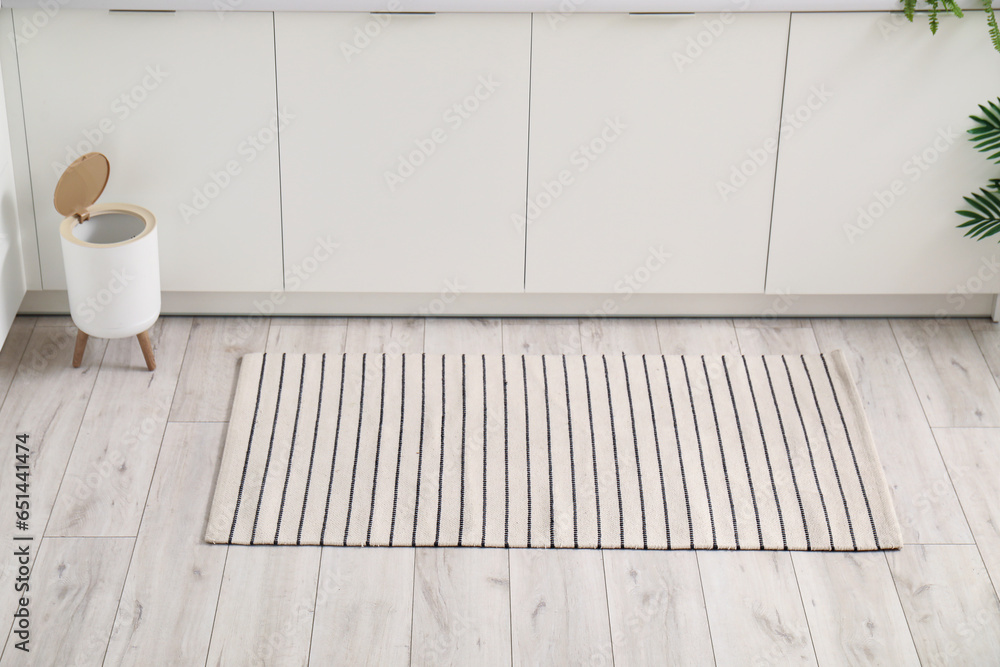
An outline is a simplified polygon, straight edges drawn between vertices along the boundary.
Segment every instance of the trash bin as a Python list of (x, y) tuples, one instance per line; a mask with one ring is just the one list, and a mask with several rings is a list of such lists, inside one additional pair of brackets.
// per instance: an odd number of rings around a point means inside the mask
[(96, 204), (108, 181), (110, 170), (109, 160), (102, 154), (94, 152), (84, 155), (69, 165), (56, 186), (54, 201), (55, 207), (65, 218), (59, 226), (71, 317), (78, 330), (73, 366), (79, 368), (89, 336), (104, 338), (138, 337), (148, 370), (155, 370), (155, 361), (148, 332), (159, 317), (161, 304), (156, 220), (149, 210), (132, 204), (116, 203)]

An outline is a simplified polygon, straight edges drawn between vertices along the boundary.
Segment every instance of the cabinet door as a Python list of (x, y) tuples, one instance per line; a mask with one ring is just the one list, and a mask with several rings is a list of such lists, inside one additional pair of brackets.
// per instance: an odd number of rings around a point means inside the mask
[(297, 287), (304, 290), (366, 292), (521, 291), (523, 270), (523, 232), (510, 225), (510, 212), (523, 209), (525, 196), (530, 30), (530, 15), (278, 13), (275, 17), (279, 104), (293, 118), (280, 134), (286, 269), (294, 272)]
[(15, 190), (3, 81), (0, 79), (0, 347), (2, 347), (26, 291), (18, 228), (17, 204)]
[[(280, 221), (272, 14), (228, 12), (222, 21), (215, 12), (187, 13), (80, 11), (62, 10), (17, 47), (44, 289), (65, 289), (58, 228), (61, 218), (52, 205), (54, 187), (64, 167), (80, 154), (96, 150), (108, 156), (112, 174), (100, 202), (124, 202), (146, 207), (157, 216), (162, 289), (184, 291), (262, 291), (282, 288)], [(27, 21), (34, 10), (15, 10), (15, 25)]]
[(997, 97), (1000, 78), (1000, 59), (991, 47), (981, 13), (971, 12), (964, 20), (943, 20), (939, 33), (932, 37), (925, 24), (909, 25), (900, 13), (794, 14), (789, 49), (785, 102), (801, 99), (817, 86), (827, 89), (830, 98), (819, 109), (802, 111), (797, 128), (782, 139), (777, 170), (774, 214), (767, 291), (809, 294), (927, 294), (963, 290), (999, 292), (996, 242), (967, 240), (956, 226), (963, 219), (954, 212), (966, 206), (961, 197), (984, 186), (1000, 173), (968, 140), (969, 114), (978, 113), (978, 104)]
[(527, 227), (526, 288), (532, 292), (761, 293), (764, 287), (767, 241), (788, 23), (788, 14), (732, 15), (539, 15), (534, 16), (528, 206), (521, 216)]

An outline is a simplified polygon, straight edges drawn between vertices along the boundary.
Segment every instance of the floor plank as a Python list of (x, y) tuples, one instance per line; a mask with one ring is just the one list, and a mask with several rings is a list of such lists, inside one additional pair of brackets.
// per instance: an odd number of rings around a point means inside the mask
[(750, 664), (815, 665), (816, 661), (808, 625), (796, 583), (796, 576), (788, 553), (701, 551), (698, 555), (708, 617), (711, 628), (716, 659), (720, 665)]
[(347, 335), (345, 342), (345, 351), (393, 354), (423, 351), (424, 327), (424, 320), (416, 318), (354, 318), (349, 320)]
[(656, 320), (635, 318), (625, 319), (592, 318), (580, 321), (581, 339), (581, 346), (584, 354), (657, 354), (661, 353)]
[(98, 666), (102, 664), (134, 542), (133, 538), (47, 538), (41, 546), (31, 572), (30, 641), (28, 654), (14, 648), (18, 638), (13, 634), (8, 637), (0, 665), (65, 665)]
[(736, 331), (730, 319), (661, 319), (656, 322), (661, 351), (666, 355), (695, 354), (740, 354)]
[(169, 421), (228, 421), (238, 375), (239, 361), (244, 354), (264, 352), (270, 321), (267, 317), (198, 317), (193, 320), (186, 354), (169, 416)]
[[(412, 663), (424, 665), (453, 664), (510, 665), (510, 600), (508, 551), (500, 549), (417, 549), (415, 558), (412, 639)], [(455, 353), (480, 354), (499, 354), (504, 351), (500, 320), (450, 319), (428, 319), (425, 326), (423, 350), (429, 354)]]
[(714, 656), (697, 557), (694, 552), (656, 552), (633, 550), (606, 551), (604, 557), (615, 664), (638, 665), (664, 664), (671, 665), (715, 665)]
[(896, 552), (888, 552), (887, 556), (919, 657), (924, 665), (995, 665), (1000, 658), (1000, 605), (976, 546), (956, 545), (913, 545)]
[(905, 543), (972, 543), (972, 535), (963, 517), (961, 507), (904, 362), (888, 320), (853, 319), (814, 320), (814, 330), (824, 353), (839, 349), (844, 352), (861, 396), (893, 498)]
[(814, 553), (796, 552), (791, 555), (820, 665), (879, 665), (920, 666), (919, 661), (885, 557), (882, 553)]
[(432, 353), (500, 354), (503, 350), (503, 335), (500, 319), (428, 319), (425, 324), (424, 339), (424, 352)]
[(987, 329), (980, 328), (974, 331), (974, 336), (977, 342), (990, 370), (994, 377), (994, 381), (1000, 385), (1000, 323), (995, 328)]
[(787, 354), (791, 355), (820, 353), (819, 347), (812, 328), (808, 321), (798, 320), (808, 325), (804, 327), (793, 327), (781, 326), (769, 327), (762, 325), (751, 327), (737, 328), (737, 335), (742, 355), (770, 355)]
[(299, 667), (308, 663), (322, 547), (304, 546), (230, 546), (214, 621), (207, 665), (250, 665), (261, 664)]
[(1000, 323), (994, 322), (988, 317), (982, 317), (978, 318), (969, 318), (966, 320), (970, 328), (974, 331), (996, 331), (1000, 332)]
[[(614, 659), (602, 552), (556, 550), (547, 552), (531, 549), (517, 549), (509, 551), (511, 588), (511, 626), (514, 664), (610, 664)], [(517, 354), (576, 354), (589, 351), (583, 349), (584, 340), (578, 320), (504, 320), (504, 353)], [(587, 340), (593, 354), (600, 339), (611, 346), (613, 334), (605, 335), (602, 328), (588, 324)], [(602, 320), (609, 330), (628, 337), (627, 329), (616, 320)], [(648, 322), (643, 326), (648, 341), (650, 331), (655, 340), (655, 325), (651, 328)]]
[(53, 327), (66, 328), (75, 327), (75, 326), (70, 315), (37, 315), (37, 327)]
[[(94, 339), (88, 347), (80, 369), (71, 368), (71, 359), (76, 330), (45, 327), (33, 331), (7, 397), (0, 411), (0, 437), (4, 443), (13, 443), (16, 434), (29, 434), (31, 474), (30, 478), (31, 512), (28, 534), (40, 537), (47, 522), (93, 389), (107, 341)], [(0, 475), (0, 499), (7, 508), (14, 505), (14, 475)], [(14, 564), (10, 558), (0, 561), (0, 585), (3, 590), (11, 590)], [(14, 447), (8, 446), (0, 449), (0, 462), (3, 470), (13, 471)], [(5, 596), (0, 612), (13, 612), (13, 598)]]
[(952, 479), (957, 489), (963, 510), (971, 528), (996, 592), (1000, 596), (1000, 495), (997, 488), (997, 482), (1000, 478), (1000, 458), (997, 454), (1000, 441), (1000, 429), (935, 429), (935, 437), (940, 447)]
[(150, 334), (158, 366), (152, 374), (146, 369), (139, 345), (133, 337), (110, 340), (47, 529), (47, 535), (66, 536), (135, 536), (149, 489), (190, 331), (191, 318), (165, 317), (156, 322)]
[(225, 435), (225, 424), (184, 423), (168, 425), (163, 442), (110, 639), (106, 661), (108, 665), (204, 664), (207, 657), (227, 552), (227, 546), (207, 544), (204, 540), (205, 525)]
[(736, 328), (763, 328), (767, 329), (782, 328), (808, 328), (808, 318), (788, 317), (777, 317), (776, 313), (783, 307), (787, 308), (797, 298), (792, 295), (776, 295), (767, 313), (759, 317), (747, 318), (735, 318), (731, 321)]
[(580, 320), (573, 318), (551, 319), (525, 318), (523, 319), (506, 319), (502, 321), (503, 337), (503, 349), (506, 354), (581, 354), (581, 341)]
[[(510, 579), (506, 554), (503, 550), (454, 548), (450, 549), (418, 549), (416, 554), (413, 611), (412, 652), (411, 664), (433, 666), (445, 664), (462, 665), (511, 665)], [(494, 557), (490, 552), (495, 552), (504, 557)]]
[(974, 336), (968, 326), (940, 326), (933, 320), (892, 320), (892, 327), (931, 427), (967, 427), (1000, 426), (1000, 391), (984, 359)]
[(2, 405), (24, 353), (35, 325), (35, 318), (29, 317), (16, 317), (0, 351), (0, 407)]
[[(395, 548), (325, 548), (322, 555), (313, 631), (312, 664), (344, 664), (401, 665), (410, 661), (415, 549)], [(349, 321), (342, 351), (352, 353), (417, 353), (423, 350), (424, 320), (393, 318), (356, 318)]]
[[(605, 551), (604, 559), (615, 660), (627, 664), (714, 664), (711, 637), (696, 553), (664, 553), (633, 551)], [(656, 321), (659, 344), (664, 354), (739, 354), (735, 328), (729, 320), (700, 319), (664, 320)]]
[[(209, 655), (209, 664), (245, 663), (248, 659), (262, 661), (266, 664), (301, 665), (309, 661), (314, 624), (325, 629), (326, 622), (315, 617), (320, 581), (330, 581), (330, 575), (321, 566), (325, 551), (322, 547), (256, 547), (230, 547)], [(274, 353), (279, 345), (286, 351), (301, 351), (319, 344), (326, 352), (341, 353), (351, 326), (344, 333), (338, 323), (318, 321), (308, 326), (278, 326), (279, 332), (269, 338), (266, 350)], [(356, 558), (353, 576), (368, 580), (369, 570), (363, 558)], [(240, 606), (248, 602), (254, 607), (250, 615)], [(255, 579), (247, 579), (248, 569), (261, 574)], [(245, 589), (252, 586), (252, 593), (248, 596)], [(268, 610), (276, 605), (280, 611)], [(362, 550), (343, 550), (348, 553)], [(334, 637), (331, 641), (344, 640)]]
[(369, 665), (374, 667), (406, 665), (410, 663), (414, 563), (414, 549), (393, 547), (389, 548), (324, 548), (317, 592), (310, 661), (312, 665)]
[[(716, 654), (720, 664), (729, 664), (741, 655), (738, 642), (745, 642), (747, 648), (743, 660), (750, 656), (749, 664), (815, 664), (815, 654), (793, 564), (789, 553), (778, 552), (734, 553), (699, 552), (698, 557)], [(787, 322), (771, 322), (762, 319), (751, 326), (736, 327), (741, 354), (748, 355), (809, 354), (818, 352), (818, 346), (810, 322), (796, 319), (797, 326), (787, 326)], [(736, 598), (727, 596), (731, 586)]]
[(510, 570), (512, 652), (514, 665), (610, 665), (614, 661), (602, 563), (602, 552), (589, 550), (544, 549), (520, 549), (511, 553)]
[(311, 353), (324, 353), (332, 350), (343, 351), (349, 322), (346, 318), (315, 319), (294, 326), (285, 324), (283, 318), (273, 318), (268, 334), (267, 347), (268, 352)]

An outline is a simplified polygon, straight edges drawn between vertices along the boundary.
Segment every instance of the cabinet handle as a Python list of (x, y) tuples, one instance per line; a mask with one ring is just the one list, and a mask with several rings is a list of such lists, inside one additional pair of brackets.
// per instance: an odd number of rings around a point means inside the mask
[(405, 16), (432, 16), (436, 15), (436, 12), (422, 11), (371, 11), (370, 14), (375, 15)]
[(166, 10), (144, 9), (108, 9), (109, 14), (120, 13), (134, 13), (157, 14), (175, 14), (177, 10)]
[(664, 17), (687, 16), (693, 16), (696, 12), (629, 12), (629, 16), (640, 17)]

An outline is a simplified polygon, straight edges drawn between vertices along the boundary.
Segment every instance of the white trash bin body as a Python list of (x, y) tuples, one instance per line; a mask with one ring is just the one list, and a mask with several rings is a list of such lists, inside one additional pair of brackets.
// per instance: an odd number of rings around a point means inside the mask
[(156, 220), (151, 212), (139, 206), (119, 203), (94, 204), (107, 183), (109, 168), (107, 158), (98, 153), (88, 153), (69, 166), (57, 185), (55, 197), (56, 210), (66, 216), (59, 227), (71, 316), (78, 329), (88, 335), (103, 338), (117, 338), (134, 336), (149, 330), (159, 317), (161, 302)]
[(89, 335), (101, 338), (129, 337), (147, 331), (159, 317), (161, 305), (156, 223), (151, 213), (140, 207), (118, 204), (92, 205), (90, 218), (82, 223), (74, 217), (65, 218), (60, 229), (71, 316), (76, 326)]

